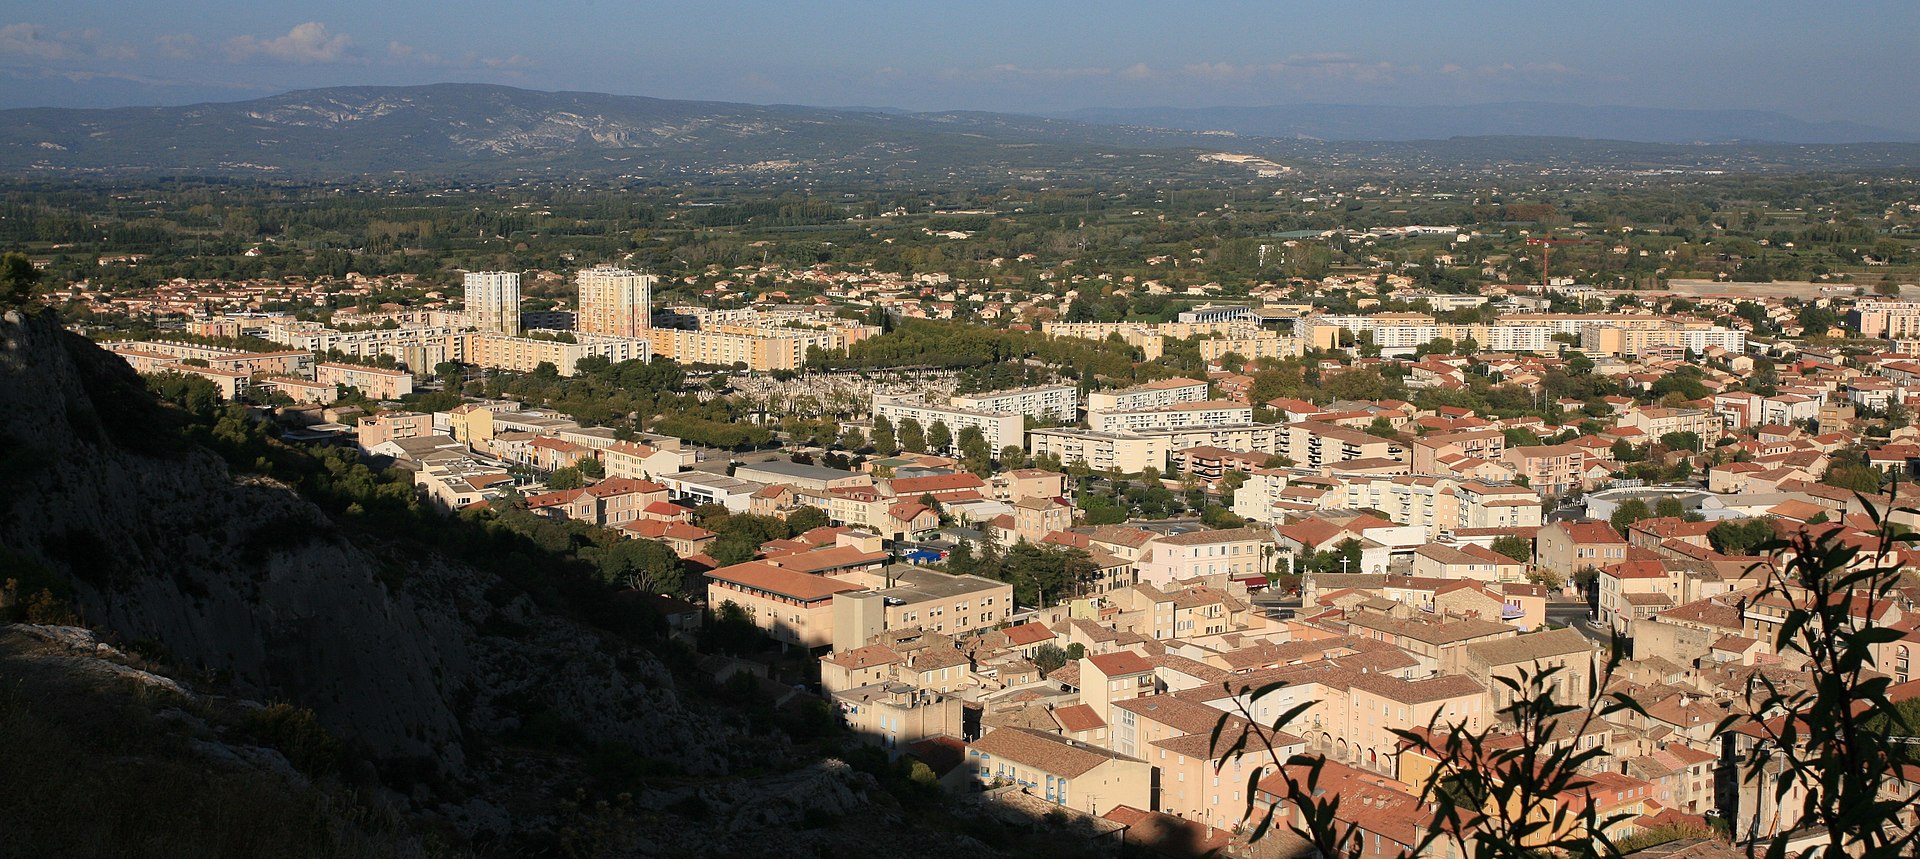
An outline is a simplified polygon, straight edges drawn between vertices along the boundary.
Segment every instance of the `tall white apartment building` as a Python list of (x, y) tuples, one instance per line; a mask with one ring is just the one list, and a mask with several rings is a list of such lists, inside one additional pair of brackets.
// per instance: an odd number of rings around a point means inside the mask
[(521, 275), (514, 272), (467, 272), (464, 278), (464, 299), (469, 322), (482, 331), (516, 336), (520, 334)]
[(624, 269), (603, 266), (579, 271), (576, 276), (579, 294), (576, 329), (580, 332), (628, 337), (644, 337), (651, 326), (651, 291), (657, 282), (657, 277)]
[(1057, 419), (1070, 422), (1078, 419), (1078, 388), (1072, 385), (1049, 385), (953, 396), (950, 401), (951, 407), (974, 411), (1004, 413), (1032, 416), (1037, 419)]

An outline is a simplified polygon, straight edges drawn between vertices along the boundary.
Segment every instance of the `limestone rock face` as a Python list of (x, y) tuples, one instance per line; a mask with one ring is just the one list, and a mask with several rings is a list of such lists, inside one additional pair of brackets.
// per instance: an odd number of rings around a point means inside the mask
[(726, 730), (680, 704), (669, 674), (651, 654), (544, 609), (494, 576), (436, 555), (412, 556), (405, 548), (356, 546), (323, 512), (274, 480), (236, 477), (210, 452), (159, 445), (139, 424), (153, 417), (142, 383), (122, 361), (44, 317), (0, 316), (0, 548), (10, 557), (40, 566), (68, 580), (85, 621), (124, 642), (154, 646), (179, 667), (206, 672), (246, 698), (298, 703), (381, 758), (428, 759), (444, 774), (464, 773), (471, 739), (516, 727), (532, 700), (598, 739), (624, 741), (643, 754), (669, 758), (694, 775), (726, 771)]

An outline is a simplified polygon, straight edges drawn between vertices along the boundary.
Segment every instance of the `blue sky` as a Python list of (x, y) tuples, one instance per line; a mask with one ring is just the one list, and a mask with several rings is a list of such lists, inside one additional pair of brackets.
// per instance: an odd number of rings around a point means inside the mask
[(351, 0), (322, 4), (262, 0), (246, 4), (192, 0), (12, 0), (0, 6), (0, 107), (158, 104), (237, 99), (313, 86), (478, 81), (531, 87), (736, 101), (1046, 112), (1096, 106), (1190, 106), (1322, 103), (1441, 105), (1520, 100), (1683, 108), (1749, 108), (1919, 131), (1920, 4), (1909, 0), (1819, 4), (1744, 2), (1469, 3), (1146, 2), (731, 2), (656, 3), (579, 0), (416, 4)]

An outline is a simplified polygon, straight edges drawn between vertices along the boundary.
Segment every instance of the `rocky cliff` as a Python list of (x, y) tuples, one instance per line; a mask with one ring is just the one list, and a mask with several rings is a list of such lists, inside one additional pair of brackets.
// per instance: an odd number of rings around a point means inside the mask
[(530, 709), (549, 712), (596, 738), (625, 741), (643, 754), (669, 757), (688, 773), (723, 773), (725, 729), (681, 704), (668, 673), (649, 653), (542, 608), (509, 583), (440, 556), (405, 546), (363, 545), (287, 487), (267, 479), (236, 477), (210, 451), (167, 442), (166, 411), (153, 406), (139, 379), (118, 359), (44, 319), (8, 313), (0, 323), (0, 543), (17, 563), (37, 564), (71, 585), (74, 602), (87, 624), (221, 682), (238, 695), (303, 705), (379, 758), (429, 761), (442, 773), (458, 776), (469, 770), (468, 750), (487, 735), (513, 730)]

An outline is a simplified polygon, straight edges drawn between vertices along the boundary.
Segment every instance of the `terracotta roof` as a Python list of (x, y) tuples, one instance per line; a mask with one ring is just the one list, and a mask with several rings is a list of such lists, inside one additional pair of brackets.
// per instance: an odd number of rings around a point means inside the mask
[(1119, 652), (1086, 657), (1103, 674), (1109, 677), (1119, 675), (1143, 673), (1153, 671), (1153, 665), (1143, 657), (1130, 651)]
[(1076, 778), (1111, 760), (1139, 762), (1137, 759), (1029, 729), (1017, 727), (1004, 727), (994, 730), (972, 744), (971, 750), (1058, 776)]
[(1011, 645), (1015, 647), (1021, 647), (1037, 644), (1054, 638), (1053, 632), (1044, 625), (1036, 622), (1028, 622), (1006, 628), (1000, 632), (1006, 635)]
[(1066, 733), (1077, 733), (1095, 730), (1106, 727), (1106, 723), (1094, 710), (1091, 706), (1084, 704), (1073, 705), (1073, 706), (1058, 708), (1053, 711), (1054, 718)]
[(1593, 647), (1582, 634), (1572, 628), (1562, 628), (1467, 645), (1467, 651), (1491, 665), (1506, 665), (1562, 656), (1590, 653)]
[(864, 590), (861, 586), (829, 578), (781, 568), (762, 561), (753, 561), (709, 571), (706, 575), (713, 579), (792, 598), (804, 602), (810, 602), (829, 599), (833, 594)]
[(861, 669), (900, 663), (904, 660), (897, 652), (885, 646), (876, 644), (837, 652), (823, 660), (848, 669)]

